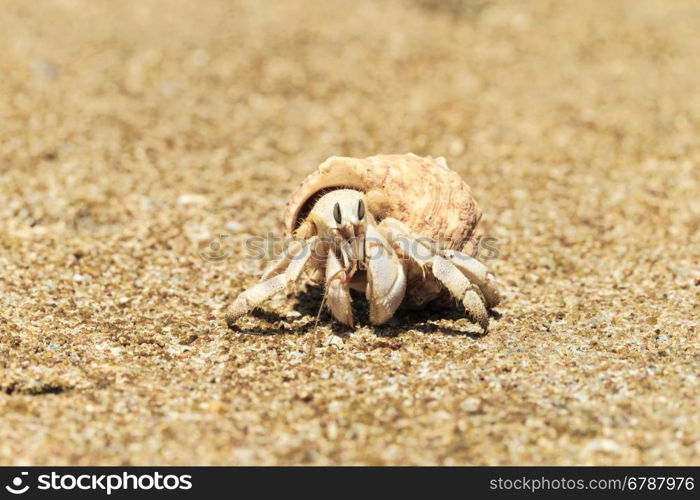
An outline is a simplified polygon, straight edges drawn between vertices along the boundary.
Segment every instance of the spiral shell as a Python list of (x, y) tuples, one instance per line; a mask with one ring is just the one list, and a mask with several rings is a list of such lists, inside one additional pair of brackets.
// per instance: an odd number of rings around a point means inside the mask
[(390, 203), (389, 213), (383, 215), (396, 218), (406, 224), (415, 232), (436, 242), (440, 242), (443, 248), (461, 250), (467, 245), (481, 217), (481, 211), (473, 198), (469, 187), (456, 172), (449, 169), (444, 158), (421, 157), (411, 153), (400, 155), (379, 155), (361, 159), (346, 157), (331, 157), (321, 164), (316, 171), (309, 175), (290, 196), (283, 218), (286, 232), (290, 236), (307, 215), (318, 198), (332, 189), (351, 188), (365, 192), (379, 190)]

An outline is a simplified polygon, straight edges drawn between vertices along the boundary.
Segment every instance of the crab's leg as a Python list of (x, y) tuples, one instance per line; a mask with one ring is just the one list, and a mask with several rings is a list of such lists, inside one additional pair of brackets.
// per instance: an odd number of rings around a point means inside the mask
[(380, 225), (395, 246), (398, 244), (402, 254), (408, 250), (409, 256), (423, 267), (430, 259), (430, 255), (441, 255), (449, 260), (473, 283), (478, 286), (486, 301), (488, 308), (494, 307), (502, 300), (496, 284), (495, 276), (489, 271), (487, 267), (475, 258), (455, 250), (441, 250), (430, 240), (414, 233), (403, 223), (393, 218), (386, 218)]
[(455, 250), (445, 250), (441, 253), (449, 260), (473, 283), (479, 286), (489, 308), (495, 307), (501, 300), (501, 296), (497, 288), (495, 277), (482, 263), (475, 258), (471, 256)]
[(473, 319), (482, 327), (485, 332), (488, 328), (489, 318), (482, 296), (478, 293), (477, 288), (452, 262), (440, 256), (434, 256), (432, 260), (432, 274), (442, 283), (443, 283), (450, 293), (459, 300)]
[(368, 224), (365, 239), (365, 247), (367, 279), (366, 295), (370, 306), (370, 322), (377, 325), (384, 323), (391, 318), (403, 300), (406, 288), (406, 275), (402, 264), (386, 239), (373, 224)]
[(313, 237), (295, 247), (294, 251), (290, 251), (283, 259), (287, 266), (284, 271), (260, 282), (239, 295), (231, 307), (225, 319), (229, 324), (253, 309), (276, 293), (285, 289), (290, 283), (294, 283), (299, 277), (307, 263), (313, 258), (319, 258), (315, 253), (315, 247), (319, 237)]
[[(400, 254), (414, 261), (423, 269), (429, 266), (432, 270), (432, 274), (447, 288), (449, 292), (461, 302), (470, 315), (485, 331), (488, 327), (489, 317), (484, 302), (490, 303), (484, 292), (484, 300), (477, 290), (490, 284), (483, 280), (479, 274), (472, 272), (473, 280), (450, 260), (436, 253), (435, 246), (424, 238), (412, 232), (402, 223), (395, 219), (387, 218), (379, 225)], [(466, 268), (471, 271), (471, 267)]]
[(336, 320), (351, 327), (353, 326), (353, 316), (349, 288), (346, 282), (346, 273), (340, 262), (335, 255), (334, 250), (330, 249), (327, 256), (326, 273), (326, 298), (332, 314)]
[(290, 263), (295, 257), (306, 245), (306, 241), (292, 240), (287, 247), (283, 255), (278, 259), (272, 262), (268, 268), (264, 272), (260, 280), (267, 280), (285, 271), (288, 267)]

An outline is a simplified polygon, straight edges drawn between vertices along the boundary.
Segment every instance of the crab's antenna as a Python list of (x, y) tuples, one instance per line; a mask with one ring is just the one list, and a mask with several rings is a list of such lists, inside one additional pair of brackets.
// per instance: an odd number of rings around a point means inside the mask
[[(326, 301), (328, 290), (328, 286), (324, 287), (324, 291), (320, 307), (315, 320), (313, 332), (314, 336), (316, 333), (321, 314)], [(335, 279), (339, 279), (341, 273), (345, 272), (345, 269), (340, 269), (327, 281), (329, 282)]]
[[(318, 325), (323, 308), (326, 302), (327, 295), (328, 291), (327, 285), (324, 289), (322, 300), (320, 305), (319, 310), (316, 316), (312, 333), (312, 337), (311, 344), (308, 350), (308, 355), (311, 356), (311, 354), (314, 350), (314, 341), (316, 337)], [(345, 271), (341, 269), (332, 276), (328, 281), (332, 281), (334, 279), (338, 279), (340, 274)]]
[(317, 314), (315, 319), (313, 331), (312, 332), (314, 336), (316, 334), (318, 325), (323, 308), (325, 305), (327, 294), (327, 287), (324, 287), (324, 290), (322, 300)]

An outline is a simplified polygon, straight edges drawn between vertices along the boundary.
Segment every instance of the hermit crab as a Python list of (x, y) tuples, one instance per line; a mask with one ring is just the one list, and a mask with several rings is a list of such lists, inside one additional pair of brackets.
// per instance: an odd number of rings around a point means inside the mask
[(285, 232), (292, 238), (283, 255), (270, 266), (259, 283), (239, 295), (230, 308), (226, 321), (230, 324), (276, 293), (282, 291), (306, 274), (316, 283), (325, 283), (324, 299), (336, 321), (353, 326), (350, 288), (364, 292), (369, 305), (369, 321), (377, 326), (389, 320), (400, 307), (418, 308), (449, 295), (461, 303), (470, 317), (486, 331), (489, 319), (488, 309), (498, 304), (500, 297), (493, 274), (479, 261), (463, 251), (469, 242), (481, 217), (481, 213), (469, 189), (456, 172), (449, 169), (444, 159), (406, 155), (379, 155), (367, 158), (331, 157), (303, 181), (290, 197), (284, 215)]

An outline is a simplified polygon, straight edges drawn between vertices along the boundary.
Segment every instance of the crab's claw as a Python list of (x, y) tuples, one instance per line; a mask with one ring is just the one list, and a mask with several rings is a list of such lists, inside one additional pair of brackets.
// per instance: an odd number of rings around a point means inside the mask
[(403, 300), (406, 288), (406, 276), (402, 264), (393, 250), (384, 237), (373, 225), (368, 225), (365, 242), (367, 277), (368, 281), (366, 290), (366, 294), (370, 307), (370, 321), (374, 324), (383, 324), (391, 318)]

